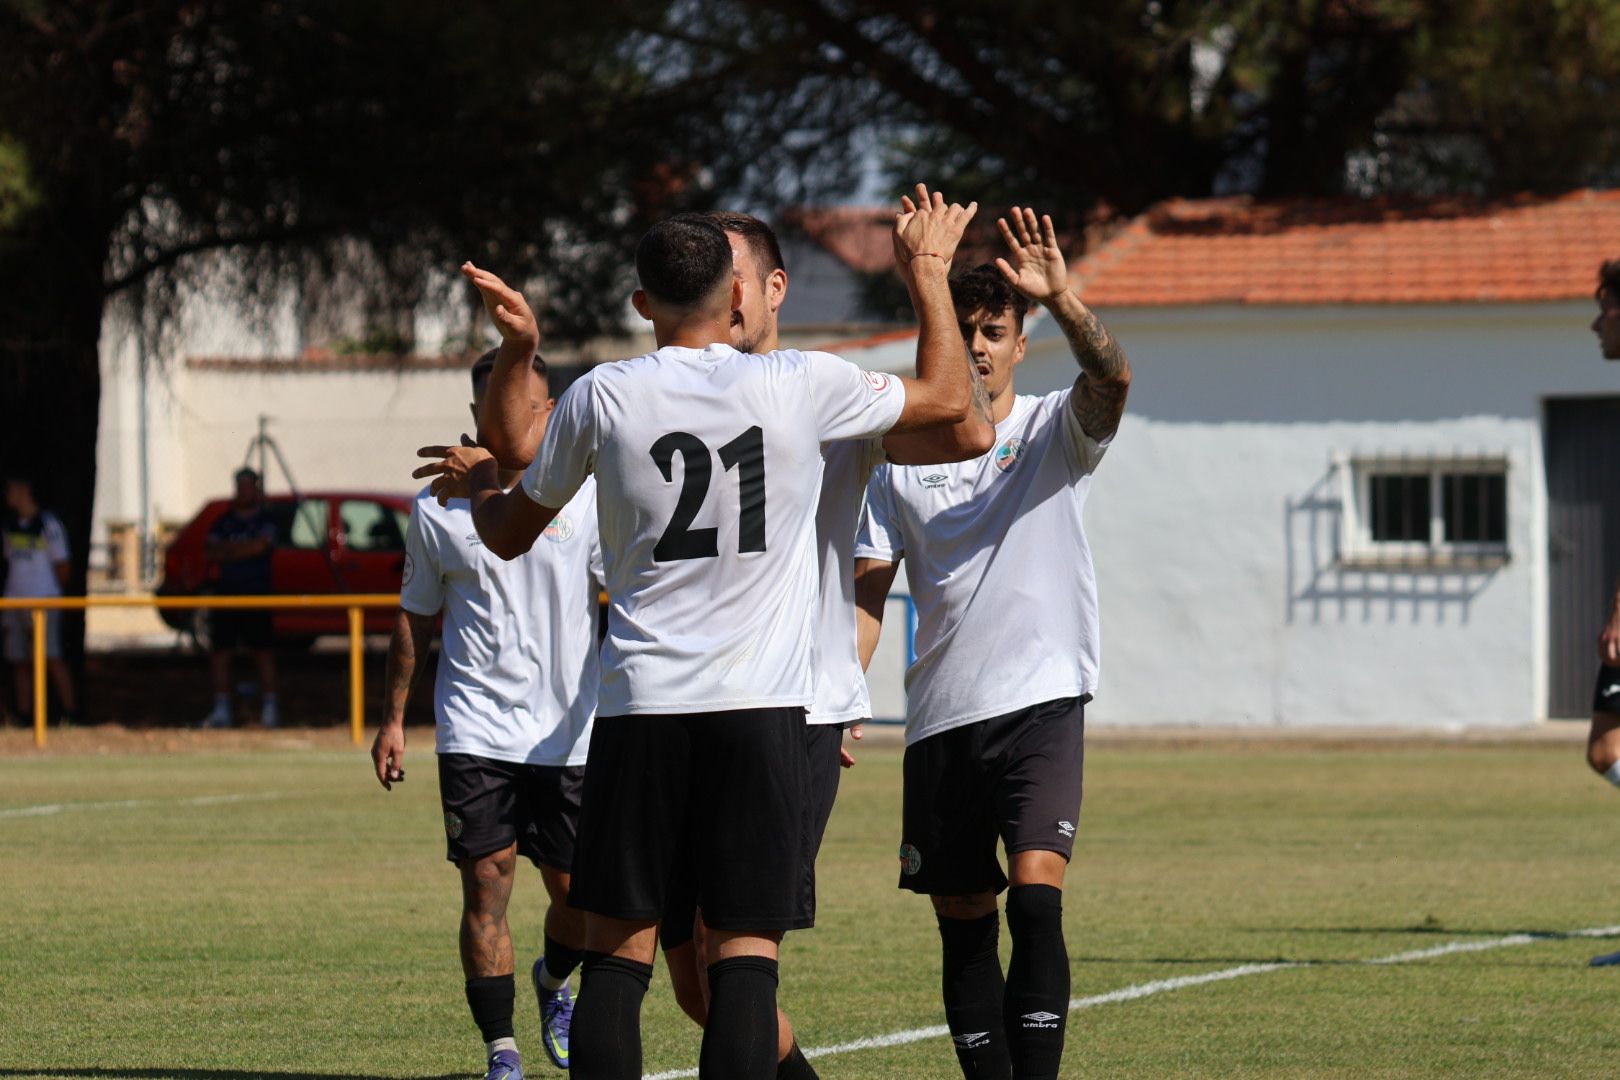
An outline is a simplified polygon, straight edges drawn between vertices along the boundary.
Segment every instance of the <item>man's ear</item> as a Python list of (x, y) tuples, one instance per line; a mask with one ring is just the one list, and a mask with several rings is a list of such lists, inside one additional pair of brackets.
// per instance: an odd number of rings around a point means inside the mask
[(632, 306), (640, 316), (649, 321), (653, 321), (647, 295), (643, 289), (636, 289), (633, 293), (631, 299)]
[(785, 270), (778, 268), (769, 274), (766, 281), (766, 300), (768, 308), (774, 315), (785, 301), (788, 285), (788, 278)]
[(729, 307), (730, 312), (740, 309), (743, 298), (743, 286), (739, 276), (733, 275), (731, 279), (731, 285)]
[(1020, 334), (1017, 343), (1016, 351), (1013, 358), (1013, 365), (1015, 366), (1021, 363), (1025, 357), (1027, 344), (1027, 334)]
[(548, 414), (552, 412), (556, 405), (556, 398), (547, 398), (543, 413)]

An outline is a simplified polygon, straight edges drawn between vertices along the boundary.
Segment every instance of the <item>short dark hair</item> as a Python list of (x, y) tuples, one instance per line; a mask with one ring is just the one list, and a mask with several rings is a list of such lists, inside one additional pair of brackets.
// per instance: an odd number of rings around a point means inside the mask
[(244, 466), (237, 470), (233, 475), (233, 481), (239, 482), (245, 478), (250, 479), (258, 486), (262, 486), (261, 478), (258, 472), (250, 467)]
[(1597, 296), (1600, 300), (1605, 294), (1620, 302), (1620, 259), (1605, 261), (1600, 268)]
[(748, 244), (761, 270), (762, 278), (776, 270), (786, 270), (778, 239), (770, 226), (760, 219), (747, 213), (728, 211), (712, 211), (704, 215), (725, 232), (742, 237)]
[[(499, 348), (487, 350), (474, 361), (471, 370), (471, 379), (475, 391), (480, 383), (490, 375), (495, 366)], [(537, 351), (533, 357), (531, 365), (534, 371), (544, 378), (548, 375), (546, 363)]]
[(949, 283), (953, 305), (960, 312), (969, 314), (982, 311), (994, 316), (1011, 309), (1017, 329), (1022, 329), (1025, 316), (1031, 306), (1029, 299), (1012, 287), (994, 264), (986, 263), (953, 277)]
[(732, 250), (724, 231), (701, 213), (681, 213), (658, 222), (639, 240), (635, 258), (638, 277), (643, 290), (657, 300), (681, 308), (695, 307), (732, 276)]

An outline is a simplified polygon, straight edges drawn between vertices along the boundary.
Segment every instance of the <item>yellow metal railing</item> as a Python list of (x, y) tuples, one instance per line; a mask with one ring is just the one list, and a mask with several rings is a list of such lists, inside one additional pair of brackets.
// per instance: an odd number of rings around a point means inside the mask
[(0, 610), (30, 610), (32, 618), (35, 746), (44, 748), (46, 740), (46, 612), (50, 610), (82, 610), (98, 607), (142, 607), (180, 609), (216, 608), (281, 610), (347, 608), (350, 661), (350, 709), (351, 735), (355, 746), (364, 744), (363, 690), (363, 610), (369, 608), (398, 606), (399, 594), (338, 594), (334, 595), (244, 596), (107, 596), (36, 598), (0, 598)]

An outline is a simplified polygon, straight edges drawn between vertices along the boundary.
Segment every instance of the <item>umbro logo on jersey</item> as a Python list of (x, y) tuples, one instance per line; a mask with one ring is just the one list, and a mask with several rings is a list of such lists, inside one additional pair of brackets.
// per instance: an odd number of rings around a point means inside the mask
[(1057, 828), (1065, 837), (1072, 838), (1075, 833), (1075, 825), (1068, 820), (1058, 821)]
[(467, 534), (463, 541), (470, 546), (482, 546), (483, 542), (476, 532)]
[(1611, 696), (1620, 693), (1620, 683), (1614, 683), (1602, 688), (1598, 693), (1602, 696)]
[(965, 1033), (953, 1036), (953, 1042), (965, 1049), (974, 1049), (988, 1044), (989, 1031), (973, 1033)]
[(926, 488), (933, 489), (943, 488), (949, 478), (946, 474), (935, 472), (921, 478)]
[(1021, 1017), (1025, 1022), (1021, 1027), (1028, 1028), (1055, 1029), (1059, 1025), (1055, 1022), (1061, 1019), (1058, 1015), (1042, 1011), (1026, 1014)]

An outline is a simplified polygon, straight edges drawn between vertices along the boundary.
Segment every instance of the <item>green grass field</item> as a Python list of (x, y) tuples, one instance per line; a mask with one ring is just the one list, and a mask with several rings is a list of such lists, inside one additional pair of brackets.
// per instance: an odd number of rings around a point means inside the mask
[[(1072, 1012), (1065, 1076), (1592, 1076), (1620, 1074), (1620, 969), (1587, 969), (1589, 956), (1620, 947), (1620, 940), (1549, 938), (1385, 966), (1361, 962), (1417, 949), (1620, 924), (1620, 795), (1586, 773), (1571, 746), (1317, 745), (1234, 741), (1178, 744), (1100, 739), (1089, 752), (1086, 804), (1065, 907), (1076, 997), (1262, 962), (1307, 964)], [(321, 748), (0, 756), (0, 1077), (197, 1078), (476, 1077), (482, 1049), (465, 1007), (454, 941), (458, 903), (454, 871), (443, 860), (436, 785), (425, 733), (415, 733), (409, 783), (388, 796), (373, 781), (362, 753)], [(900, 755), (895, 748), (866, 748), (844, 787), (821, 860), (821, 925), (787, 941), (781, 999), (809, 1048), (938, 1024), (936, 931), (925, 901), (895, 890)], [(957, 1075), (945, 1038), (818, 1058), (824, 1077), (937, 1077)], [(675, 1009), (660, 969), (644, 1013), (649, 1072), (695, 1066), (698, 1035)], [(539, 949), (542, 891), (533, 875), (520, 880), (512, 916), (520, 958)], [(519, 979), (519, 1038), (532, 1076), (552, 1073), (538, 1047), (532, 992)]]

